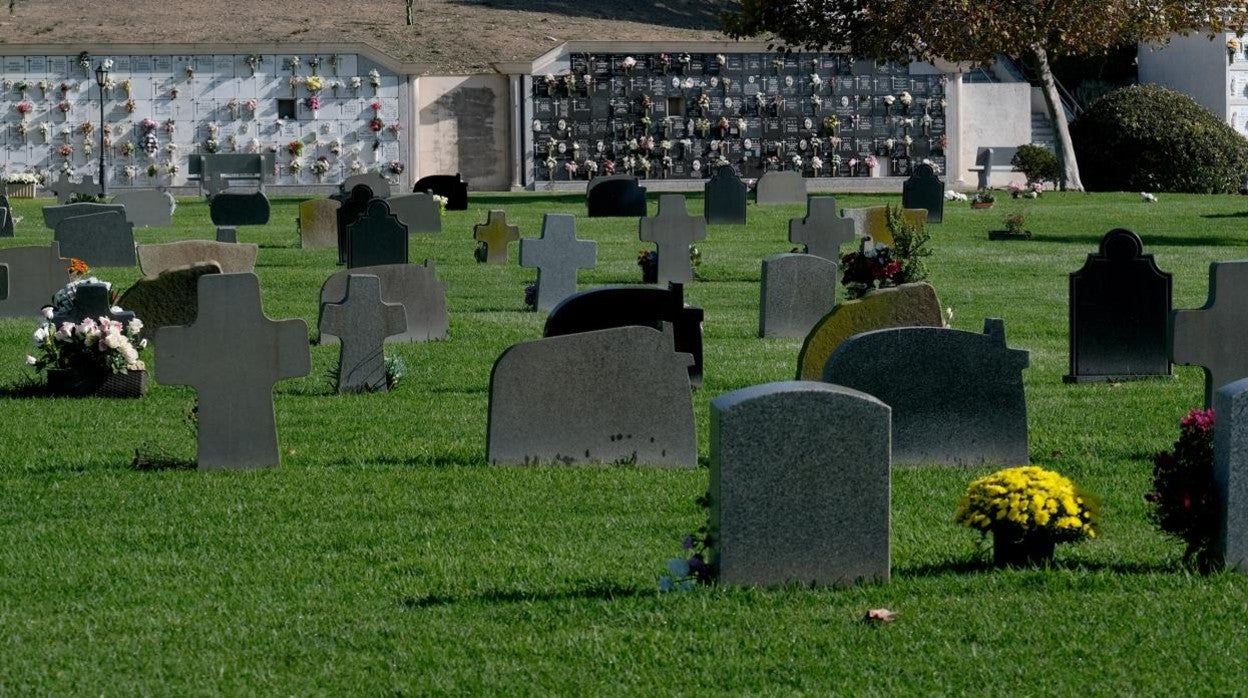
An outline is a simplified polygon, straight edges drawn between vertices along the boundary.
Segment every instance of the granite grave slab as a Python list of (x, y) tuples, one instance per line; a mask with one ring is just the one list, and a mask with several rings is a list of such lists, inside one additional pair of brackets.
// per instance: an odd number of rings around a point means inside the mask
[(7, 266), (8, 284), (7, 298), (0, 300), (0, 317), (36, 318), (44, 306), (51, 304), (54, 294), (69, 282), (68, 260), (61, 257), (58, 244), (53, 242), (47, 246), (26, 246), (0, 249), (0, 264)]
[(269, 221), (271, 213), (270, 203), (263, 191), (243, 192), (231, 192), (227, 190), (213, 196), (209, 201), (209, 210), (212, 223), (217, 226), (235, 226), (266, 225)]
[(372, 195), (383, 199), (391, 197), (391, 183), (383, 176), (375, 171), (349, 176), (339, 186), (340, 193), (349, 194), (356, 186), (363, 185), (369, 188)]
[(126, 219), (136, 228), (155, 227), (170, 227), (172, 223), (172, 215), (176, 207), (176, 202), (171, 194), (153, 189), (138, 189), (120, 193), (113, 197), (112, 204), (124, 206)]
[(75, 286), (71, 295), (61, 309), (55, 313), (51, 319), (52, 324), (57, 327), (66, 322), (77, 324), (88, 318), (98, 319), (103, 317), (126, 325), (136, 317), (136, 313), (129, 310), (114, 311), (111, 302), (111, 287), (103, 282), (85, 282)]
[(345, 298), (339, 303), (327, 303), (322, 306), (318, 325), (322, 334), (329, 333), (341, 339), (337, 387), (339, 393), (365, 391), (370, 392), (385, 391), (388, 387), (383, 344), (386, 337), (402, 334), (406, 329), (405, 311), (401, 304), (382, 302), (381, 285), (377, 276), (351, 274), (347, 278)]
[(755, 192), (756, 205), (772, 205), (802, 203), (807, 200), (807, 193), (805, 180), (799, 173), (792, 171), (767, 171), (757, 181)]
[(919, 164), (914, 170), (912, 175), (903, 182), (902, 205), (903, 209), (925, 209), (927, 213), (926, 219), (928, 223), (939, 224), (943, 221), (945, 183), (938, 178), (933, 167), (927, 164)]
[(57, 177), (47, 188), (56, 195), (58, 204), (63, 205), (69, 204), (75, 196), (88, 196), (95, 197), (103, 194), (103, 190), (99, 183), (95, 182), (94, 175), (86, 175), (81, 178), (81, 182), (75, 183), (70, 180), (69, 173), (61, 170)]
[(300, 247), (305, 248), (324, 248), (337, 246), (337, 211), (342, 206), (341, 202), (330, 199), (307, 200), (300, 205), (297, 225), (300, 238)]
[(631, 175), (610, 175), (593, 178), (587, 186), (586, 198), (588, 217), (643, 217), (647, 216), (646, 203), (646, 189), (640, 186), (638, 179)]
[(1214, 470), (1215, 500), (1219, 510), (1217, 534), (1214, 539), (1215, 549), (1221, 556), (1227, 568), (1239, 573), (1248, 573), (1248, 379), (1241, 379), (1219, 387), (1216, 393), (1213, 406), (1216, 417), (1214, 433)]
[(568, 214), (544, 214), (541, 238), (520, 240), (520, 266), (538, 269), (537, 311), (548, 312), (565, 299), (577, 292), (578, 269), (592, 269), (596, 263), (596, 242), (576, 239), (575, 216)]
[(416, 181), (413, 187), (413, 193), (425, 193), (442, 196), (447, 199), (446, 210), (451, 211), (468, 210), (468, 184), (462, 180), (462, 176), (458, 173), (454, 175), (431, 175), (423, 177)]
[(390, 208), (391, 213), (397, 217), (399, 221), (405, 225), (410, 233), (441, 233), (441, 208), (431, 195), (415, 193), (388, 197), (386, 201)]
[(349, 194), (342, 202), (336, 214), (339, 260), (340, 265), (346, 263), (347, 250), (349, 246), (348, 239), (348, 227), (353, 224), (365, 214), (369, 203), (375, 199), (373, 190), (366, 185), (358, 184), (350, 190)]
[(1219, 387), (1248, 376), (1248, 353), (1243, 350), (1248, 344), (1248, 324), (1243, 321), (1248, 315), (1248, 260), (1211, 263), (1208, 300), (1201, 309), (1172, 310), (1169, 334), (1172, 360), (1176, 363), (1202, 366), (1205, 371), (1205, 407), (1212, 406), (1213, 393)]
[(835, 307), (839, 286), (839, 271), (836, 263), (815, 255), (786, 253), (772, 256), (762, 260), (759, 332), (759, 337), (806, 337), (814, 326)]
[(409, 247), (407, 227), (392, 214), (385, 200), (376, 199), (370, 202), (364, 214), (347, 227), (347, 268), (393, 264), (404, 264), (408, 262)]
[(711, 177), (704, 185), (704, 218), (708, 224), (735, 225), (745, 225), (747, 221), (747, 187), (731, 165), (721, 165), (715, 169)]
[(837, 216), (837, 204), (835, 196), (812, 196), (807, 199), (807, 215), (800, 219), (789, 219), (789, 241), (794, 244), (805, 245), (807, 253), (838, 264), (841, 258), (839, 250), (841, 245), (853, 242), (856, 238), (853, 220)]
[(519, 226), (507, 224), (505, 210), (489, 210), (486, 223), (474, 225), (474, 240), (480, 243), (485, 243), (487, 250), (486, 263), (497, 264), (508, 264), (509, 243), (520, 240)]
[(61, 221), (70, 217), (78, 217), (93, 214), (109, 212), (117, 212), (125, 216), (125, 207), (119, 204), (105, 204), (86, 202), (53, 206), (43, 206), (42, 213), (45, 226), (54, 231)]
[(135, 265), (135, 243), (132, 223), (128, 222), (122, 212), (112, 211), (71, 217), (60, 220), (55, 229), (54, 238), (61, 246), (62, 254), (85, 261), (92, 267), (126, 267)]
[[(348, 274), (361, 274), (375, 276), (379, 279), (382, 302), (401, 304), (405, 309), (406, 329), (403, 333), (385, 337), (385, 343), (410, 343), (445, 339), (448, 333), (449, 321), (446, 296), (447, 283), (436, 278), (436, 269), (433, 261), (427, 259), (423, 265), (403, 264), (360, 267), (332, 274), (322, 286), (320, 293), (320, 308), (329, 303), (340, 303), (345, 297)], [(322, 332), (319, 339), (321, 345), (338, 343), (338, 337)]]
[(686, 284), (694, 279), (690, 259), (690, 247), (694, 242), (706, 240), (706, 222), (704, 217), (687, 214), (685, 196), (677, 194), (665, 194), (660, 197), (657, 215), (652, 218), (642, 217), (639, 221), (639, 237), (642, 242), (654, 242), (658, 249), (657, 282)]
[[(863, 237), (870, 237), (876, 242), (891, 246), (894, 245), (893, 235), (887, 224), (887, 206), (879, 206), (853, 209), (842, 209), (842, 216), (854, 221), (856, 235)], [(926, 209), (902, 209), (902, 219), (913, 225), (925, 225), (928, 213)]]
[(7, 195), (0, 194), (0, 238), (11, 238), (15, 236), (15, 220), (12, 208)]
[(234, 244), (203, 240), (184, 240), (177, 242), (137, 246), (137, 253), (140, 269), (145, 277), (153, 277), (166, 270), (186, 267), (197, 263), (216, 262), (224, 274), (249, 273), (254, 271), (259, 245), (238, 243)]

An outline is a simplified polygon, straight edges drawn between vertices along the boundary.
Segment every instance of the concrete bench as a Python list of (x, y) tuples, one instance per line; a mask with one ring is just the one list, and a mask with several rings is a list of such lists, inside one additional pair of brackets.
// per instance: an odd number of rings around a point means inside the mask
[(1021, 171), (1013, 166), (1012, 162), (1017, 151), (1017, 147), (982, 147), (977, 149), (976, 162), (975, 166), (967, 168), (971, 171), (978, 172), (978, 189), (988, 189), (990, 175), (993, 170), (1008, 170), (1014, 172)]

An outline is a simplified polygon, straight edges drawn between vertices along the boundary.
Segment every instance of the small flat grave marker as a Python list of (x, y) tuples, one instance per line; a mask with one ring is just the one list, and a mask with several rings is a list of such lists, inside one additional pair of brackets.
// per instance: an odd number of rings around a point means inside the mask
[(1191, 310), (1176, 310), (1171, 312), (1171, 357), (1175, 363), (1202, 366), (1205, 370), (1205, 406), (1212, 406), (1213, 392), (1219, 387), (1248, 376), (1248, 353), (1243, 350), (1248, 344), (1248, 324), (1242, 320), (1248, 315), (1248, 261), (1211, 262), (1208, 300), (1202, 308)]
[(330, 303), (322, 306), (319, 328), (322, 333), (330, 333), (341, 339), (337, 388), (338, 392), (383, 391), (388, 388), (383, 346), (386, 337), (403, 333), (406, 329), (406, 321), (403, 305), (382, 302), (380, 281), (377, 276), (348, 274), (345, 298), (339, 303)]
[(653, 218), (640, 218), (639, 223), (639, 237), (642, 242), (654, 242), (658, 248), (658, 259), (657, 282), (661, 284), (668, 283), (684, 284), (692, 281), (693, 275), (689, 255), (689, 248), (694, 242), (706, 240), (706, 221), (703, 217), (689, 215), (686, 210), (686, 202), (683, 195), (665, 194), (660, 197), (657, 215)]
[(596, 261), (596, 242), (576, 239), (575, 216), (568, 214), (544, 214), (541, 238), (520, 240), (520, 266), (538, 269), (537, 311), (548, 312), (565, 299), (577, 292), (578, 269), (595, 267)]
[(60, 244), (63, 255), (85, 261), (92, 267), (125, 267), (134, 266), (136, 262), (133, 226), (121, 212), (111, 211), (67, 218), (60, 221), (55, 228), (54, 239)]
[(813, 196), (808, 198), (807, 216), (801, 219), (791, 219), (789, 225), (789, 240), (794, 244), (805, 245), (807, 253), (838, 264), (841, 260), (839, 249), (841, 245), (853, 242), (856, 238), (853, 220), (837, 216), (836, 200), (834, 196)]
[(511, 242), (520, 240), (519, 227), (507, 224), (505, 211), (499, 210), (489, 210), (486, 223), (474, 225), (474, 239), (479, 242), (484, 242), (487, 247), (487, 263), (496, 264), (508, 264), (508, 247)]

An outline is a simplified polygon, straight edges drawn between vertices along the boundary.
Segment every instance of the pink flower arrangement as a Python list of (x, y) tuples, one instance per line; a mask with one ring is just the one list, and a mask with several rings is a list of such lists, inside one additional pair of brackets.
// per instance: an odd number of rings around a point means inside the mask
[(140, 126), (144, 132), (154, 131), (158, 126), (157, 122), (150, 118), (145, 118), (140, 121)]
[(320, 97), (316, 95), (311, 95), (305, 99), (305, 106), (312, 111), (316, 111), (321, 108), (322, 104)]
[(370, 104), (370, 108), (376, 113), (381, 111), (383, 107), (382, 103), (377, 99)]
[(249, 113), (253, 114), (256, 112), (258, 104), (256, 99), (250, 99), (245, 103), (247, 109)]
[(387, 127), (387, 131), (393, 136), (397, 137), (401, 130), (401, 125), (397, 123), (393, 123)]
[(68, 113), (71, 109), (71, 104), (67, 101), (63, 100), (57, 104), (57, 109), (62, 113)]
[(29, 113), (33, 110), (33, 104), (29, 102), (20, 102), (16, 105), (16, 109), (23, 117)]
[(73, 153), (73, 146), (67, 143), (58, 147), (57, 151), (58, 155), (64, 158), (69, 158)]

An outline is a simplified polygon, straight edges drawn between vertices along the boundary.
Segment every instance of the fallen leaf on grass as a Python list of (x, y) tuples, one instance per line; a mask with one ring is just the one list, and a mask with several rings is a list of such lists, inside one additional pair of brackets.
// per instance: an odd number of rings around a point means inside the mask
[(885, 608), (880, 608), (876, 609), (869, 609), (863, 618), (863, 622), (891, 623), (896, 619), (897, 613)]

